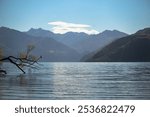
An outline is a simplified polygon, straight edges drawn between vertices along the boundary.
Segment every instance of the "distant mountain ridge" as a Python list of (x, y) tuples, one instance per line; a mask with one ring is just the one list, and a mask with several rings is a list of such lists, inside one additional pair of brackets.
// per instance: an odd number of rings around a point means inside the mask
[(110, 43), (116, 39), (127, 36), (128, 34), (115, 30), (111, 31), (109, 30), (105, 30), (104, 32), (97, 34), (93, 35), (89, 35), (85, 33), (67, 32), (69, 33), (61, 34), (54, 34), (53, 32), (46, 30), (40, 29), (42, 28), (36, 29), (31, 28), (30, 30), (26, 32), (29, 35), (40, 37), (50, 37), (74, 49), (78, 52), (84, 55), (85, 55), (100, 48), (101, 48)]
[(116, 40), (121, 37), (127, 36), (127, 34), (116, 30), (111, 31), (107, 30), (103, 32), (96, 35), (89, 35), (85, 33), (80, 33), (70, 32), (63, 34), (56, 34), (50, 31), (42, 29), (42, 28), (35, 29), (31, 28), (30, 30), (26, 32), (22, 32), (12, 29), (5, 27), (0, 27), (0, 48), (4, 49), (4, 54), (5, 56), (12, 55), (18, 56), (19, 52), (25, 51), (27, 45), (31, 44), (35, 45), (36, 49), (32, 53), (38, 56), (38, 55), (42, 55), (43, 57), (43, 61), (62, 62), (80, 61), (81, 58), (89, 53), (97, 50), (112, 42), (114, 40)]
[(41, 37), (53, 37), (54, 33), (50, 31), (42, 29), (43, 28), (39, 28), (37, 29), (32, 28), (30, 29), (26, 32), (25, 33), (32, 36)]
[(26, 32), (26, 34), (38, 37), (47, 37), (52, 38), (68, 46), (72, 47), (72, 45), (82, 40), (83, 39), (88, 37), (88, 34), (84, 33), (69, 32), (68, 32), (64, 34), (56, 34), (50, 31), (42, 29), (43, 28), (34, 29), (32, 28)]
[(85, 56), (84, 59), (85, 61), (96, 62), (130, 62), (150, 62), (150, 28), (145, 28), (145, 29), (137, 31), (135, 34), (121, 38), (113, 42), (105, 47), (101, 50), (100, 50), (96, 53), (95, 53), (91, 56), (87, 58)]
[(150, 35), (150, 28), (147, 28), (140, 30), (135, 33), (137, 35)]
[(85, 54), (87, 54), (102, 48), (109, 44), (113, 41), (118, 39), (119, 38), (124, 37), (129, 35), (127, 34), (116, 30), (110, 31), (112, 30), (107, 30), (103, 31), (103, 32), (96, 35), (91, 35), (85, 40), (84, 40), (77, 45), (76, 44), (77, 49), (81, 51), (82, 50), (84, 50), (83, 53), (85, 52)]
[(19, 53), (22, 52), (26, 51), (27, 45), (29, 45), (31, 44), (35, 46), (35, 48), (32, 53), (35, 55), (39, 56), (43, 56), (42, 62), (43, 61), (61, 62), (75, 61), (79, 61), (80, 57), (80, 54), (73, 49), (51, 38), (41, 37), (37, 37), (26, 34), (26, 33), (4, 27), (0, 27), (0, 48), (4, 49), (3, 50), (3, 56), (8, 56), (12, 55), (14, 56), (18, 56)]

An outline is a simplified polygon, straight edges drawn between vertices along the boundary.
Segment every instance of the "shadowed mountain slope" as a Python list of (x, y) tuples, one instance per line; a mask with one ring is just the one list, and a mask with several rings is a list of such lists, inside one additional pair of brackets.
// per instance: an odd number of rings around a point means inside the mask
[(86, 61), (95, 62), (99, 62), (103, 61), (110, 62), (143, 62), (150, 61), (150, 28), (146, 28), (146, 29), (141, 30), (134, 34), (123, 38), (121, 38), (113, 42), (96, 53), (90, 57), (86, 59)]
[(4, 56), (15, 55), (13, 56), (18, 56), (20, 52), (22, 52), (26, 51), (27, 46), (32, 44), (33, 45), (35, 46), (35, 50), (32, 53), (35, 55), (39, 56), (39, 55), (43, 56), (42, 62), (43, 61), (78, 61), (80, 57), (80, 54), (73, 49), (53, 39), (49, 37), (50, 38), (42, 37), (37, 37), (29, 35), (28, 35), (25, 33), (15, 30), (4, 27), (1, 27), (0, 30), (0, 47), (1, 49), (2, 47)]

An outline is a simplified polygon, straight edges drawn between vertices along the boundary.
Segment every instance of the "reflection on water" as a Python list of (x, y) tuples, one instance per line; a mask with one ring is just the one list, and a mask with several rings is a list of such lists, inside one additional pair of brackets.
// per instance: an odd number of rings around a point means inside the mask
[(5, 63), (4, 67), (7, 69), (8, 73), (6, 76), (2, 75), (0, 77), (0, 99), (150, 99), (150, 63), (42, 63), (42, 66), (40, 70), (30, 70), (26, 68), (27, 74), (20, 74), (20, 71), (14, 68), (11, 64)]

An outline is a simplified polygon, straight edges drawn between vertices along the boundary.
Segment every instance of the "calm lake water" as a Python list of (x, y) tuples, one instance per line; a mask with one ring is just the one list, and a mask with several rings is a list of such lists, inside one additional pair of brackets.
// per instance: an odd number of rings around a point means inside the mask
[(8, 74), (6, 76), (0, 75), (0, 99), (58, 99), (150, 99), (150, 63), (106, 63), (84, 63), (80, 62), (74, 63), (67, 63), (61, 62), (59, 63), (41, 63), (39, 70), (34, 70), (26, 69), (27, 73), (24, 75), (13, 65), (6, 63), (2, 66), (7, 70)]

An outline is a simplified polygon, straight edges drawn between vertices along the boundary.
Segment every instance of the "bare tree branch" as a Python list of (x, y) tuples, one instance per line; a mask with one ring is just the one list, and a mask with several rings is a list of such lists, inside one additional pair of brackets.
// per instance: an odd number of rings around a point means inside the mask
[[(34, 48), (34, 46), (30, 45), (27, 47), (27, 53), (26, 54), (22, 54), (24, 55), (19, 57), (9, 56), (4, 58), (0, 58), (0, 62), (7, 61), (13, 64), (25, 74), (25, 70), (24, 72), (23, 67), (29, 67), (35, 69), (36, 69), (36, 66), (34, 65), (35, 63), (38, 64), (38, 61), (43, 57), (41, 56), (38, 58), (37, 58), (34, 56), (30, 55), (30, 53)], [(4, 69), (3, 71), (0, 67), (0, 73), (2, 73), (7, 74), (7, 73)]]

